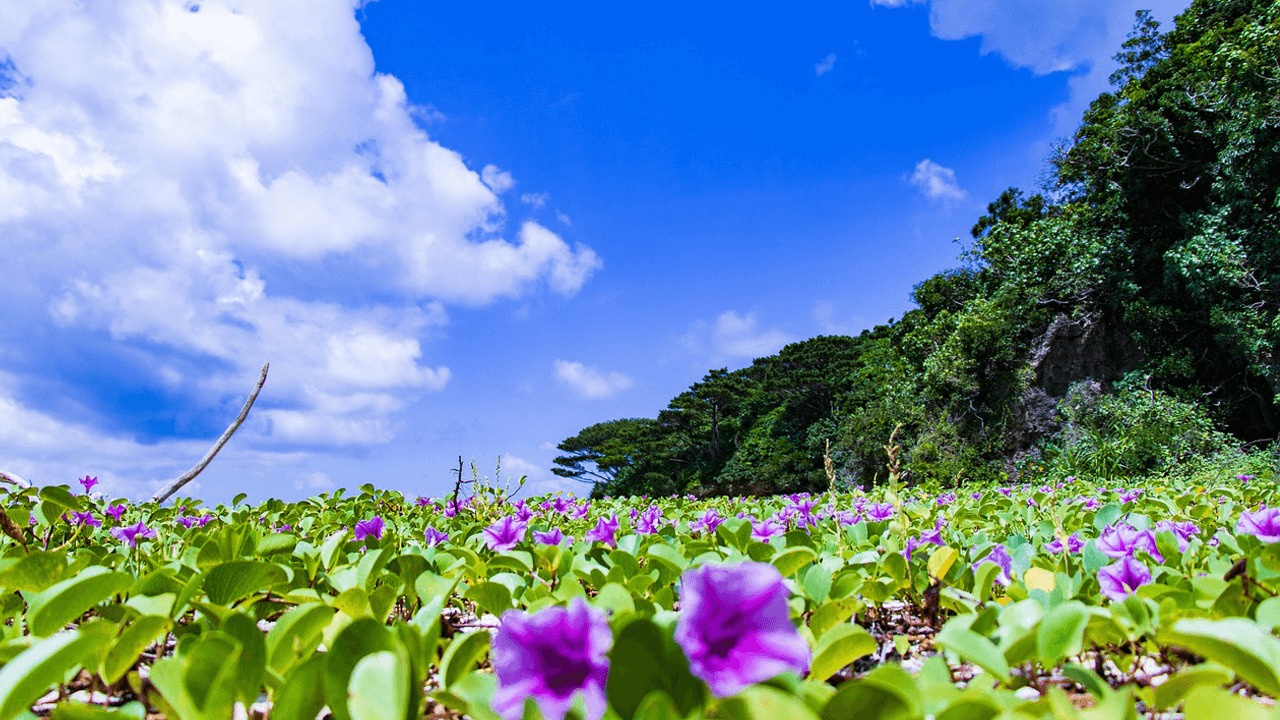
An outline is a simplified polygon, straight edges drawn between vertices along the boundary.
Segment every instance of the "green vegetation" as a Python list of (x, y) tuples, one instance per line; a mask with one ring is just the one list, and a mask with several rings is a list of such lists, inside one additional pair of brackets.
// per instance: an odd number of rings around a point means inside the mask
[(820, 337), (792, 345), (739, 371), (714, 370), (653, 417), (597, 423), (561, 443), (556, 473), (595, 483), (594, 495), (753, 494), (827, 489), (833, 478), (845, 487), (883, 480), (884, 446), (894, 429), (907, 476), (950, 483), (1044, 471), (1088, 473), (1105, 477), (1156, 472), (1245, 445), (1259, 447), (1277, 438), (1280, 355), (1280, 5), (1262, 0), (1198, 0), (1166, 35), (1141, 13), (1109, 92), (1094, 100), (1074, 138), (1051, 157), (1052, 179), (1040, 195), (1010, 189), (997, 198), (975, 225), (964, 267), (926, 279), (913, 292), (918, 309), (854, 338)]

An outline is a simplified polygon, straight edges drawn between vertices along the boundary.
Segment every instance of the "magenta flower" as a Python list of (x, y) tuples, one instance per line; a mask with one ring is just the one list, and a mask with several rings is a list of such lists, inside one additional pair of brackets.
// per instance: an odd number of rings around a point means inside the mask
[(995, 580), (1006, 586), (1011, 585), (1012, 559), (1004, 545), (1000, 544), (993, 547), (989, 554), (972, 564), (971, 568), (975, 570), (987, 563), (994, 563), (1001, 569)]
[(1185, 552), (1189, 546), (1190, 540), (1199, 534), (1199, 527), (1193, 522), (1189, 521), (1181, 522), (1176, 522), (1167, 520), (1163, 520), (1156, 523), (1156, 531), (1167, 531), (1172, 533), (1175, 537), (1180, 552)]
[(1143, 564), (1130, 556), (1125, 556), (1117, 562), (1102, 568), (1098, 572), (1098, 578), (1103, 594), (1114, 601), (1120, 601), (1135, 591), (1140, 586), (1151, 582), (1152, 575), (1149, 569)]
[(111, 534), (117, 539), (126, 543), (131, 547), (135, 547), (141, 539), (156, 537), (156, 532), (152, 529), (148, 528), (141, 520), (136, 525), (123, 527), (111, 528)]
[(498, 683), (491, 702), (494, 711), (505, 720), (521, 720), (526, 698), (533, 698), (545, 720), (563, 720), (579, 694), (585, 700), (586, 720), (599, 720), (606, 711), (605, 687), (609, 666), (607, 654), (613, 643), (607, 617), (580, 598), (574, 598), (568, 608), (550, 607), (531, 615), (513, 610), (503, 613), (500, 627), (492, 642), (491, 660)]
[(616, 540), (615, 535), (619, 527), (619, 521), (615, 514), (611, 519), (599, 518), (595, 527), (584, 533), (584, 539), (590, 542), (599, 542), (607, 545), (616, 548)]
[(421, 496), (416, 498), (415, 503), (418, 507), (427, 507), (429, 506), (434, 508), (436, 507), (430, 498)]
[(77, 481), (84, 487), (85, 494), (90, 492), (95, 485), (99, 483), (97, 476), (89, 476), (87, 475)]
[(785, 533), (786, 527), (772, 518), (768, 518), (757, 523), (752, 523), (752, 531), (751, 535), (752, 539), (761, 542), (767, 543), (773, 538)]
[(448, 534), (435, 529), (434, 527), (427, 527), (424, 533), (424, 537), (428, 547), (434, 547), (448, 540), (449, 536)]
[(561, 496), (557, 496), (550, 501), (550, 508), (556, 512), (562, 514), (566, 514), (572, 506), (573, 502), (571, 498)]
[(188, 529), (198, 523), (199, 519), (194, 516), (181, 515), (176, 517), (176, 521), (184, 527)]
[(381, 539), (385, 528), (385, 521), (379, 516), (376, 515), (369, 519), (357, 522), (354, 529), (354, 540), (359, 541), (364, 540), (370, 536), (376, 539)]
[(1130, 556), (1141, 549), (1159, 562), (1163, 563), (1164, 559), (1157, 549), (1154, 534), (1148, 530), (1140, 531), (1126, 524), (1107, 527), (1096, 542), (1097, 548), (1104, 554), (1114, 559)]
[(866, 515), (869, 520), (874, 521), (882, 521), (887, 520), (893, 517), (896, 511), (893, 505), (889, 503), (873, 503), (867, 506)]
[(1251, 535), (1268, 544), (1280, 542), (1280, 508), (1270, 508), (1263, 506), (1255, 512), (1243, 511), (1236, 526), (1237, 531)]
[(109, 506), (106, 510), (106, 514), (111, 516), (115, 522), (119, 522), (123, 514), (127, 509), (126, 505), (121, 503), (122, 504), (114, 504)]
[(588, 514), (590, 507), (590, 502), (585, 500), (579, 505), (571, 505), (568, 511), (568, 514), (571, 519), (584, 519)]
[(717, 511), (713, 508), (708, 508), (700, 518), (690, 523), (690, 531), (701, 532), (708, 534), (713, 533), (718, 526), (723, 523), (724, 519), (720, 517)]
[[(547, 531), (535, 531), (533, 534), (534, 541), (540, 544), (558, 546), (567, 538), (558, 527), (554, 527)], [(567, 537), (568, 541), (572, 544), (572, 537)]]
[(1083, 547), (1084, 542), (1079, 536), (1078, 531), (1068, 536), (1066, 546), (1056, 537), (1050, 542), (1045, 545), (1045, 550), (1052, 554), (1059, 554), (1065, 551), (1070, 554), (1078, 553)]
[(651, 505), (647, 509), (640, 513), (633, 526), (634, 530), (637, 534), (647, 535), (657, 533), (663, 524), (662, 509), (656, 505)]
[(513, 516), (509, 515), (501, 518), (483, 531), (485, 544), (493, 551), (505, 551), (514, 549), (524, 538), (527, 527), (526, 523), (520, 521)]
[(691, 672), (706, 682), (717, 697), (728, 697), (751, 685), (790, 671), (803, 675), (809, 669), (811, 650), (790, 619), (788, 601), (790, 594), (779, 571), (771, 565), (757, 562), (744, 562), (730, 565), (706, 565), (684, 572), (680, 586), (681, 612), (676, 624), (675, 639), (689, 659)]
[(91, 512), (79, 512), (73, 511), (68, 519), (73, 525), (87, 525), (93, 527), (101, 527), (101, 521), (95, 518)]

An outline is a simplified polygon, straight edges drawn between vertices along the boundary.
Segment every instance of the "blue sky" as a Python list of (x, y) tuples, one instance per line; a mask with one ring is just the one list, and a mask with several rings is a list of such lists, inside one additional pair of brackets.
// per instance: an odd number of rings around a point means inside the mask
[(414, 0), (240, 0), (89, 3), (49, 0), (0, 6), (0, 271), (6, 279), (0, 314), (0, 468), (44, 485), (96, 474), (108, 494), (141, 498), (191, 466), (234, 417), (265, 361), (272, 371), (248, 422), (188, 491), (208, 500), (299, 496), (371, 482), (411, 494), (442, 495), (459, 454), (486, 475), (529, 476), (528, 492), (586, 488), (550, 474), (555, 444), (595, 421), (653, 414), (712, 367), (739, 367), (807, 336), (857, 332), (910, 310), (911, 286), (956, 261), (972, 222), (1005, 186), (1036, 190), (1052, 146), (1070, 135), (1087, 103), (1101, 90), (1136, 9), (1149, 6), (1166, 23), (1186, 2), (1114, 0), (886, 0), (794, 6), (561, 3), (431, 3)]

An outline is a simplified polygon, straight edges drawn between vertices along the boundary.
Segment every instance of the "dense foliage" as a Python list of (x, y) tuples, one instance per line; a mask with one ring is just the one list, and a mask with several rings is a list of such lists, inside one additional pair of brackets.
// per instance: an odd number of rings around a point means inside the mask
[(691, 492), (699, 495), (786, 492), (870, 483), (884, 476), (884, 448), (895, 428), (904, 474), (947, 482), (1015, 476), (1028, 470), (1087, 471), (1108, 476), (1156, 471), (1230, 446), (1272, 441), (1280, 430), (1276, 412), (1280, 378), (1280, 41), (1280, 4), (1266, 0), (1197, 0), (1166, 35), (1143, 13), (1121, 54), (1114, 90), (1093, 101), (1076, 135), (1052, 157), (1052, 180), (1040, 195), (1008, 189), (975, 225), (965, 267), (929, 278), (914, 288), (915, 311), (854, 338), (821, 337), (792, 345), (739, 371), (715, 370), (676, 398), (656, 417), (600, 422), (563, 441), (555, 472), (596, 483), (595, 495)]
[(907, 488), (894, 477), (879, 491), (756, 498), (589, 500), (557, 495), (514, 501), (486, 486), (459, 502), (417, 498), (365, 486), (349, 498), (341, 490), (296, 503), (135, 505), (57, 486), (4, 493), (0, 541), (0, 718), (224, 720), (231, 717), (361, 720), (467, 716), (481, 720), (699, 720), (996, 718), (1111, 719), (1182, 709), (1188, 719), (1278, 717), (1271, 706), (1280, 690), (1280, 516), (1275, 471), (1255, 456), (1195, 477), (1113, 486), (1065, 477), (1044, 485), (975, 485), (958, 494), (928, 485)]

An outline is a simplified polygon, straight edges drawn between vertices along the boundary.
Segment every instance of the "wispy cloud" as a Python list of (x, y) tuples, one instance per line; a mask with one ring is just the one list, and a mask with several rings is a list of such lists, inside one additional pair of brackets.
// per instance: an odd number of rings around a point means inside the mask
[(915, 187), (927, 198), (947, 203), (960, 201), (966, 197), (967, 193), (958, 185), (954, 171), (926, 158), (917, 164), (909, 179), (910, 184)]
[(823, 60), (815, 64), (815, 73), (818, 78), (830, 72), (834, 67), (837, 61), (837, 55), (833, 52), (827, 55)]
[(619, 372), (606, 372), (579, 362), (562, 360), (555, 360), (554, 365), (555, 377), (575, 394), (588, 399), (602, 399), (612, 397), (634, 385), (633, 379), (627, 375)]
[(749, 360), (773, 354), (795, 339), (790, 334), (778, 328), (762, 328), (755, 313), (740, 313), (736, 311), (726, 311), (718, 316), (712, 324), (701, 320), (692, 324), (680, 340), (687, 350), (699, 357), (699, 361), (717, 364), (734, 361)]
[(515, 186), (516, 182), (513, 176), (508, 172), (499, 168), (492, 163), (483, 167), (481, 171), (481, 178), (485, 185), (489, 187), (494, 193), (503, 194)]

